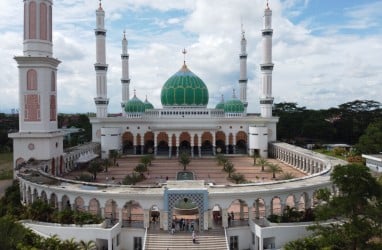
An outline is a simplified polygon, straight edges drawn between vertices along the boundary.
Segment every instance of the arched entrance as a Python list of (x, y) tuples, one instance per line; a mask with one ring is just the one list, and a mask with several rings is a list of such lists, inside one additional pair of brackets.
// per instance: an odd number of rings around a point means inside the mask
[(189, 154), (187, 155), (191, 155), (191, 146), (189, 141), (182, 141), (180, 144), (179, 148), (179, 152), (180, 154), (183, 153), (183, 152)]
[(199, 227), (200, 215), (199, 211), (198, 204), (186, 197), (183, 198), (178, 200), (177, 200), (174, 205), (172, 212), (172, 221), (171, 230), (191, 232), (195, 230), (195, 231), (199, 231)]
[(157, 136), (157, 155), (160, 156), (168, 156), (169, 150), (169, 143), (168, 145), (169, 138), (167, 134), (163, 132), (160, 132)]
[(236, 136), (236, 153), (239, 154), (247, 154), (247, 134), (245, 132), (241, 131), (239, 131)]
[(216, 144), (215, 142), (216, 148), (216, 153), (219, 154), (225, 154), (226, 152), (226, 147), (225, 140), (226, 140), (224, 132), (220, 131), (216, 132)]
[(185, 221), (184, 230), (188, 229), (190, 230), (192, 229), (191, 225), (193, 225), (193, 229), (197, 231), (203, 230), (204, 222), (204, 214), (208, 209), (208, 192), (205, 190), (165, 190), (165, 208), (167, 208), (168, 214), (168, 230), (171, 230), (173, 226), (178, 228), (183, 230), (183, 225), (178, 224), (183, 217), (182, 223)]
[(122, 137), (123, 150), (123, 154), (134, 154), (134, 150), (133, 137), (132, 133), (128, 132), (125, 132)]

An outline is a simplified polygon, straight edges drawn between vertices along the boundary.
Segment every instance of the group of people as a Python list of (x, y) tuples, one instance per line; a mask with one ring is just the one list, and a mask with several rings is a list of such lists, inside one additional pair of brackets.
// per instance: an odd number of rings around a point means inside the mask
[(179, 220), (175, 217), (172, 223), (171, 230), (172, 233), (175, 233), (175, 231), (186, 231), (191, 232), (195, 230), (196, 228), (196, 221), (194, 220), (186, 219), (182, 218)]

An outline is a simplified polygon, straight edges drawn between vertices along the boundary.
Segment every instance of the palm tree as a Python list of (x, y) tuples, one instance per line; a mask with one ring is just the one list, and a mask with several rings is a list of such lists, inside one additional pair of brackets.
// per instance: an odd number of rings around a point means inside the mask
[(232, 180), (237, 184), (244, 183), (246, 180), (243, 174), (239, 173), (233, 173), (230, 178)]
[(182, 152), (180, 155), (179, 160), (179, 162), (182, 166), (183, 164), (183, 171), (185, 171), (187, 166), (190, 162), (191, 161), (190, 157), (186, 152)]
[(79, 250), (79, 245), (75, 240), (74, 238), (70, 238), (72, 239), (67, 239), (62, 242), (62, 249), (69, 250)]
[(108, 172), (108, 167), (111, 166), (111, 162), (112, 163), (110, 159), (104, 159), (103, 162), (103, 166), (105, 166), (105, 171)]
[(80, 250), (94, 250), (96, 249), (96, 245), (94, 241), (91, 240), (86, 242), (82, 240), (79, 243), (80, 247)]
[(281, 177), (281, 179), (286, 180), (293, 179), (297, 177), (293, 174), (294, 173), (289, 172), (284, 172)]
[(147, 168), (147, 166), (151, 166), (152, 160), (152, 156), (150, 155), (145, 155), (141, 157), (140, 162), (146, 166)]
[(268, 171), (271, 172), (272, 172), (273, 176), (272, 178), (275, 179), (276, 177), (276, 173), (280, 173), (283, 172), (282, 168), (277, 164), (268, 163), (267, 168), (268, 166)]
[(228, 172), (228, 178), (231, 178), (231, 174), (235, 172), (237, 170), (234, 168), (234, 164), (230, 161), (228, 161), (224, 164), (223, 168), (223, 172), (224, 170), (227, 174)]
[(253, 158), (254, 162), (253, 160), (253, 165), (256, 166), (257, 153), (256, 149), (253, 149)]
[(103, 169), (101, 162), (99, 160), (95, 160), (91, 162), (90, 165), (87, 170), (89, 172), (94, 175), (93, 176), (94, 180), (96, 180), (97, 174), (97, 173), (102, 171)]
[(263, 168), (269, 164), (267, 160), (266, 159), (261, 157), (261, 158), (258, 159), (258, 164), (261, 165), (261, 171), (263, 172), (266, 170)]
[(109, 158), (113, 160), (113, 166), (117, 165), (116, 164), (116, 162), (118, 155), (119, 155), (117, 150), (110, 150), (109, 153)]

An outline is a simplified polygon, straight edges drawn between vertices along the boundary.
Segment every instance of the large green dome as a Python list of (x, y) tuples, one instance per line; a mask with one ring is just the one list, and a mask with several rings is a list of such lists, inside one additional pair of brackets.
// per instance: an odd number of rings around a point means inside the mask
[(205, 84), (199, 77), (189, 70), (185, 64), (180, 70), (167, 80), (162, 88), (161, 93), (161, 102), (164, 107), (174, 106), (191, 107), (206, 107), (208, 103), (209, 96), (208, 95), (208, 90)]
[(224, 103), (224, 109), (225, 113), (243, 113), (245, 108), (243, 102), (238, 99), (232, 99)]
[(125, 112), (128, 113), (142, 113), (144, 112), (146, 108), (144, 103), (138, 98), (134, 95), (134, 97), (128, 101), (126, 103), (124, 107)]

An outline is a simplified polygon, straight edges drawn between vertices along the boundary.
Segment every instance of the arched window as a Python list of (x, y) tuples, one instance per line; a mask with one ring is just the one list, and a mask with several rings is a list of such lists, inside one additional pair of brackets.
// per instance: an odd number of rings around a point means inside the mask
[(27, 76), (27, 90), (37, 90), (37, 73), (34, 69), (30, 69), (29, 71), (28, 69)]
[(56, 91), (56, 75), (54, 71), (52, 71), (51, 76), (51, 90), (52, 92)]
[(48, 39), (47, 34), (48, 27), (47, 26), (47, 7), (45, 3), (40, 3), (40, 39), (45, 40), (47, 40)]
[(36, 39), (36, 4), (33, 0), (29, 5), (29, 39)]

